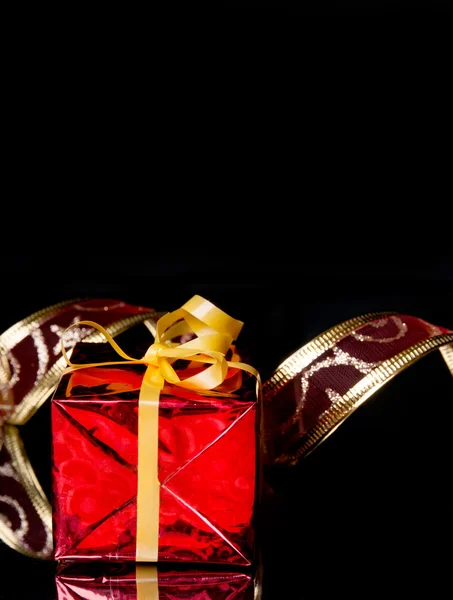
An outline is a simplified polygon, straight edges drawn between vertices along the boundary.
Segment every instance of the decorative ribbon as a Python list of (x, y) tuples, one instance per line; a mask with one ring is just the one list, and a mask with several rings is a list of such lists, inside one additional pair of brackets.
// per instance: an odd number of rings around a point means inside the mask
[[(78, 326), (87, 325), (101, 332), (123, 361), (85, 364), (73, 364), (67, 356), (62, 341), (62, 353), (72, 370), (119, 364), (143, 364), (148, 367), (144, 375), (139, 396), (138, 462), (137, 523), (137, 541), (136, 562), (158, 561), (158, 551), (160, 484), (158, 478), (158, 423), (160, 394), (166, 382), (187, 389), (203, 391), (215, 389), (226, 380), (229, 367), (250, 373), (260, 382), (258, 371), (245, 363), (229, 361), (225, 358), (232, 343), (240, 333), (243, 323), (231, 317), (207, 300), (199, 296), (195, 296), (181, 308), (160, 318), (157, 323), (155, 340), (142, 359), (133, 358), (125, 353), (102, 326), (92, 321), (81, 321), (68, 327), (66, 331)], [(180, 359), (190, 361), (189, 369), (197, 370), (195, 374), (182, 380), (171, 364)], [(196, 336), (185, 343), (172, 341), (176, 338), (183, 339)], [(209, 366), (200, 370), (200, 365)]]
[[(47, 307), (22, 320), (0, 334), (0, 539), (14, 549), (31, 557), (48, 559), (53, 555), (51, 507), (36, 477), (21, 439), (20, 430), (52, 393), (67, 365), (60, 351), (61, 337), (68, 326), (85, 318), (96, 318), (114, 337), (137, 324), (160, 316), (154, 310), (140, 306), (132, 306), (120, 300), (98, 298), (87, 300), (71, 300)], [(65, 346), (68, 352), (82, 339), (91, 343), (105, 341), (99, 332), (86, 328), (80, 328), (65, 339)]]
[(450, 371), (453, 376), (453, 332), (415, 317), (393, 313), (371, 313), (342, 323), (321, 334), (289, 357), (263, 386), (265, 443), (268, 463), (294, 465), (319, 445), (360, 406), (394, 377), (419, 359), (436, 349), (440, 350)]

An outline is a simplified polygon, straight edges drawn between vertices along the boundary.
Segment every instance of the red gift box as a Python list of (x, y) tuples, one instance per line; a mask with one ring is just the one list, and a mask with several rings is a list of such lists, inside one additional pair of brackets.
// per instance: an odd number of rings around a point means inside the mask
[(112, 566), (103, 566), (97, 569), (77, 566), (71, 566), (58, 573), (56, 577), (57, 600), (139, 600), (146, 598), (155, 598), (161, 600), (252, 600), (258, 597), (258, 588), (251, 574), (242, 572), (202, 571), (197, 570), (177, 571), (173, 570), (169, 571), (163, 570), (159, 567), (159, 572), (153, 567), (138, 567), (123, 564)]
[[(248, 565), (252, 563), (254, 540), (253, 518), (258, 477), (257, 466), (257, 399), (255, 378), (230, 367), (227, 378), (242, 377), (242, 385), (234, 393), (210, 392), (201, 393), (167, 384), (160, 394), (158, 422), (158, 476), (160, 483), (158, 561), (186, 561)], [(144, 366), (125, 363), (117, 366), (89, 367), (66, 374), (62, 379), (52, 400), (54, 526), (55, 558), (68, 560), (113, 560), (132, 561), (136, 560), (138, 468), (138, 401)]]

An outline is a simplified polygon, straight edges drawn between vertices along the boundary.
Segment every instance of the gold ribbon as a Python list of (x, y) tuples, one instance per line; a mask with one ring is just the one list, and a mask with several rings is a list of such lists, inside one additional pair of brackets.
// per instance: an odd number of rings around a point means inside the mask
[[(157, 323), (155, 340), (142, 359), (136, 359), (126, 354), (102, 326), (92, 321), (81, 321), (68, 327), (66, 331), (76, 326), (87, 325), (101, 332), (123, 361), (119, 361), (78, 365), (71, 363), (62, 344), (62, 353), (72, 370), (101, 366), (123, 364), (125, 360), (130, 364), (143, 364), (148, 367), (144, 375), (139, 396), (138, 461), (137, 524), (137, 539), (136, 562), (155, 562), (158, 558), (160, 483), (158, 479), (158, 423), (160, 394), (166, 382), (183, 388), (202, 391), (217, 388), (226, 380), (229, 366), (251, 373), (259, 381), (259, 375), (256, 369), (244, 363), (226, 360), (226, 354), (242, 329), (243, 323), (231, 317), (207, 300), (199, 296), (195, 296), (179, 309), (160, 318)], [(184, 379), (180, 378), (171, 364), (180, 359), (190, 361), (188, 370), (197, 368), (197, 373)], [(183, 343), (173, 343), (174, 338), (192, 337), (195, 333), (195, 338)], [(208, 367), (200, 370), (200, 364)]]
[(136, 580), (137, 600), (159, 600), (159, 595), (158, 574), (157, 567), (153, 566), (147, 566), (138, 564), (136, 567)]

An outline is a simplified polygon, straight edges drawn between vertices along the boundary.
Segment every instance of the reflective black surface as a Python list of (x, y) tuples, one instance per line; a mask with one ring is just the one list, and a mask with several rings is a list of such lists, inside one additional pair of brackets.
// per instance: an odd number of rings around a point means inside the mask
[[(294, 470), (266, 470), (266, 495), (261, 515), (260, 534), (263, 559), (263, 598), (300, 598), (304, 600), (347, 596), (360, 597), (434, 597), (449, 586), (447, 547), (452, 534), (450, 481), (452, 459), (453, 381), (437, 353), (425, 358), (395, 379)], [(453, 329), (453, 272), (449, 258), (413, 265), (378, 262), (302, 264), (296, 261), (288, 265), (257, 260), (217, 270), (213, 259), (200, 262), (165, 256), (152, 267), (142, 258), (134, 263), (125, 259), (100, 260), (74, 270), (62, 264), (45, 284), (32, 262), (13, 256), (6, 264), (8, 280), (17, 282), (4, 299), (0, 320), (1, 330), (43, 306), (74, 296), (102, 295), (150, 305), (159, 309), (174, 308), (194, 293), (205, 295), (230, 313), (246, 322), (242, 339), (250, 349), (250, 360), (262, 370), (264, 378), (291, 352), (323, 330), (347, 318), (375, 310), (394, 310), (409, 313)], [(54, 565), (24, 558), (0, 545), (0, 599), (54, 599)], [(48, 410), (44, 406), (24, 429), (24, 439), (43, 486), (49, 491), (49, 445)]]
[(366, 3), (359, 0), (325, 0), (314, 2), (299, 3), (294, 0), (285, 2), (284, 6), (275, 0), (250, 0), (243, 2), (232, 0), (226, 0), (223, 5), (228, 8), (249, 8), (260, 9), (274, 8), (283, 9), (291, 15), (306, 16), (381, 16), (399, 14), (409, 15), (430, 13), (451, 14), (451, 7), (448, 0), (415, 0), (411, 1), (399, 0), (370, 0)]

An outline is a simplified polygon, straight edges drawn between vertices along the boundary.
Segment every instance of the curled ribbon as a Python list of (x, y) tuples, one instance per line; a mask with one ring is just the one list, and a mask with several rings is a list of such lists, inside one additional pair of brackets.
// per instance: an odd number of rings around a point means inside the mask
[(14, 404), (11, 391), (9, 367), (8, 362), (6, 359), (6, 353), (3, 354), (0, 347), (0, 451), (2, 447), (4, 439), (3, 427), (14, 408)]
[[(140, 390), (139, 401), (138, 453), (137, 534), (136, 562), (158, 561), (158, 539), (160, 488), (158, 477), (158, 432), (159, 398), (165, 382), (187, 389), (203, 391), (216, 389), (226, 380), (229, 367), (252, 374), (261, 385), (258, 371), (245, 363), (227, 360), (226, 356), (233, 342), (238, 336), (243, 326), (242, 322), (233, 318), (202, 297), (195, 296), (179, 309), (161, 317), (157, 323), (155, 341), (148, 349), (143, 358), (136, 359), (126, 354), (102, 326), (92, 321), (79, 321), (65, 330), (84, 325), (92, 327), (101, 332), (123, 361), (83, 364), (73, 364), (66, 353), (62, 339), (62, 353), (71, 370), (76, 370), (106, 365), (143, 364), (147, 366)], [(188, 371), (196, 368), (196, 374), (184, 378), (180, 377), (171, 364), (180, 359), (190, 361)], [(172, 342), (176, 338), (183, 339), (194, 338), (186, 342)]]

